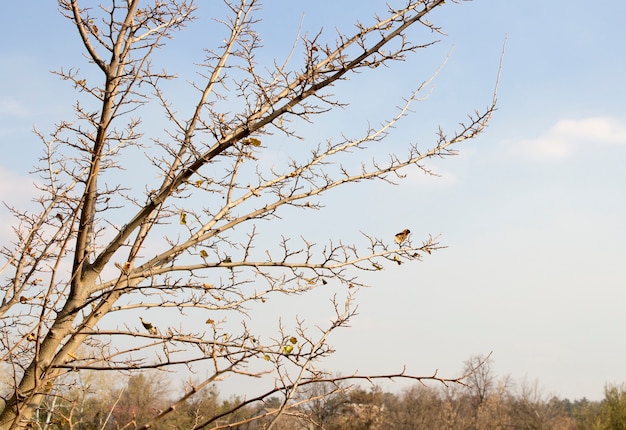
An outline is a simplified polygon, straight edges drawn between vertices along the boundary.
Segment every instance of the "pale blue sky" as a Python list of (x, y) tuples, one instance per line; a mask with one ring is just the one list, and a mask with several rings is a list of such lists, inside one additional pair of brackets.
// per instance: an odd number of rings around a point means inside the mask
[[(443, 177), (430, 180), (414, 170), (397, 188), (368, 182), (325, 196), (326, 210), (295, 225), (287, 216), (285, 229), (326, 238), (358, 239), (359, 230), (387, 236), (409, 227), (416, 239), (440, 232), (447, 247), (421, 262), (363, 277), (376, 287), (360, 292), (359, 314), (350, 328), (332, 339), (338, 351), (327, 367), (342, 372), (394, 372), (406, 364), (411, 372), (427, 374), (438, 368), (445, 375), (456, 374), (470, 355), (493, 352), (495, 372), (538, 381), (547, 393), (570, 398), (600, 398), (605, 382), (626, 382), (626, 152), (626, 29), (622, 22), (626, 12), (626, 3), (620, 0), (589, 1), (575, 0), (477, 0), (459, 5), (448, 4), (430, 18), (448, 34), (439, 45), (389, 69), (359, 75), (336, 91), (354, 104), (352, 108), (324, 118), (325, 130), (358, 131), (391, 115), (396, 104), (432, 72), (453, 48), (450, 60), (433, 84), (430, 99), (415, 107), (415, 115), (399, 125), (389, 144), (393, 149), (416, 139), (427, 144), (439, 124), (451, 128), (473, 110), (489, 103), (505, 34), (508, 39), (498, 98), (498, 110), (484, 135), (460, 147), (460, 156), (432, 164)], [(31, 130), (33, 125), (49, 133), (53, 123), (69, 116), (74, 94), (48, 70), (84, 65), (74, 31), (57, 14), (53, 2), (22, 1), (5, 3), (0, 21), (0, 143), (4, 155), (0, 163), (0, 199), (17, 205), (33, 192), (28, 173), (40, 148)], [(268, 1), (260, 30), (266, 42), (261, 58), (272, 58), (290, 47), (304, 9), (304, 28), (313, 32), (322, 25), (329, 37), (334, 27), (348, 29), (355, 17), (367, 22), (374, 11), (383, 11), (385, 1)], [(193, 74), (183, 66), (201, 60), (202, 45), (216, 43), (210, 36), (217, 26), (201, 19), (177, 40), (162, 62), (179, 72)], [(303, 129), (311, 146), (328, 136), (314, 126)], [(0, 235), (6, 242), (9, 229), (6, 210), (0, 210)], [(201, 5), (200, 14), (206, 18), (212, 11)]]

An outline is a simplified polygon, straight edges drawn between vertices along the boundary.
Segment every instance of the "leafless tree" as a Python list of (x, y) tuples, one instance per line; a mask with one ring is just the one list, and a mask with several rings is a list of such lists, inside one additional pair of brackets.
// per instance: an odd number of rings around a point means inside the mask
[(495, 375), (492, 368), (491, 353), (488, 356), (478, 355), (471, 356), (465, 363), (465, 373), (469, 374), (467, 384), (470, 388), (473, 403), (475, 408), (477, 408), (486, 400), (496, 387), (497, 383)]
[[(36, 171), (40, 193), (37, 212), (11, 208), (16, 220), (14, 240), (1, 249), (4, 257), (0, 329), (2, 371), (10, 375), (0, 410), (0, 429), (27, 427), (58, 377), (69, 371), (94, 370), (126, 372), (152, 368), (182, 370), (205, 375), (160, 414), (145, 424), (145, 429), (206, 386), (232, 374), (254, 377), (267, 373), (275, 378), (274, 387), (255, 399), (281, 394), (281, 406), (266, 413), (276, 418), (293, 407), (298, 388), (313, 383), (338, 381), (320, 370), (319, 360), (334, 352), (327, 339), (335, 329), (346, 326), (355, 313), (355, 293), (363, 284), (357, 273), (418, 260), (440, 247), (435, 237), (415, 242), (406, 230), (390, 240), (363, 233), (362, 243), (353, 245), (336, 238), (321, 246), (312, 238), (281, 236), (273, 243), (258, 239), (264, 227), (277, 222), (287, 206), (308, 212), (322, 209), (321, 195), (334, 188), (370, 179), (393, 183), (411, 165), (430, 174), (425, 160), (454, 154), (455, 146), (483, 131), (495, 108), (495, 95), (484, 110), (475, 112), (453, 133), (439, 132), (429, 147), (407, 142), (405, 154), (390, 154), (386, 160), (354, 163), (355, 154), (377, 147), (419, 99), (428, 80), (411, 93), (391, 119), (355, 138), (343, 137), (293, 152), (288, 162), (269, 165), (257, 162), (277, 133), (299, 141), (298, 123), (315, 121), (316, 116), (347, 105), (328, 91), (353, 75), (393, 63), (435, 42), (416, 43), (406, 35), (410, 27), (424, 26), (436, 36), (441, 30), (425, 18), (445, 0), (406, 0), (365, 24), (357, 22), (353, 34), (339, 32), (327, 43), (324, 33), (298, 36), (292, 52), (271, 67), (257, 64), (255, 55), (262, 45), (257, 26), (258, 0), (224, 0), (228, 15), (218, 19), (227, 34), (218, 48), (206, 50), (193, 86), (196, 96), (187, 115), (174, 104), (170, 85), (177, 76), (152, 66), (160, 47), (193, 20), (196, 6), (192, 0), (112, 0), (100, 5), (81, 5), (79, 0), (59, 0), (60, 11), (76, 29), (91, 68), (100, 78), (74, 67), (55, 72), (78, 92), (74, 119), (58, 123), (51, 134), (37, 133), (46, 150)], [(271, 337), (250, 323), (249, 315), (273, 297), (302, 295), (328, 284), (339, 288), (330, 293), (333, 317), (327, 324), (308, 325), (296, 316), (277, 315), (278, 328)], [(167, 118), (166, 133), (145, 134), (141, 118), (157, 105)], [(399, 373), (380, 376), (443, 380), (437, 374), (423, 377)], [(133, 183), (124, 172), (141, 171), (145, 182)], [(214, 416), (196, 428), (220, 423)]]
[(439, 391), (427, 386), (419, 384), (402, 391), (386, 411), (385, 423), (386, 427), (400, 430), (409, 429), (436, 429), (443, 428), (444, 403)]

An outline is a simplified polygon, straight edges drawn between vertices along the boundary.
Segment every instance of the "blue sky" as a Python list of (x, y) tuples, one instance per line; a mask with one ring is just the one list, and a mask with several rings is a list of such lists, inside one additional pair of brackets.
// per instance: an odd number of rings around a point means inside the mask
[[(405, 142), (433, 140), (437, 126), (453, 127), (468, 114), (489, 104), (505, 34), (507, 44), (498, 97), (498, 110), (485, 133), (479, 139), (463, 144), (457, 157), (431, 163), (441, 178), (428, 178), (416, 171), (407, 171), (409, 177), (396, 187), (367, 183), (326, 195), (323, 201), (327, 208), (303, 225), (298, 217), (285, 218), (285, 229), (356, 241), (360, 230), (382, 235), (410, 228), (416, 238), (442, 233), (441, 242), (448, 246), (418, 264), (405, 265), (363, 278), (376, 287), (360, 291), (359, 314), (349, 329), (332, 338), (338, 352), (326, 365), (340, 372), (393, 372), (406, 365), (411, 372), (427, 374), (438, 368), (442, 374), (456, 374), (470, 355), (493, 353), (495, 372), (538, 381), (547, 393), (570, 398), (601, 398), (604, 384), (626, 382), (626, 311), (626, 102), (625, 2), (616, 0), (594, 2), (575, 0), (476, 0), (458, 5), (448, 4), (430, 18), (448, 34), (436, 46), (386, 70), (356, 76), (336, 92), (352, 103), (352, 107), (323, 118), (326, 130), (358, 131), (391, 115), (395, 107), (451, 53), (446, 66), (433, 83), (429, 99), (417, 105), (415, 115), (399, 125), (388, 145), (400, 149)], [(52, 2), (21, 1), (4, 4), (0, 32), (4, 44), (0, 52), (0, 126), (0, 200), (15, 204), (27, 204), (26, 196), (34, 194), (28, 174), (40, 149), (31, 127), (50, 133), (53, 123), (70, 116), (73, 95), (68, 86), (47, 71), (61, 67), (85, 66), (73, 29), (60, 18)], [(375, 11), (384, 11), (384, 1), (283, 1), (267, 2), (260, 30), (265, 41), (263, 59), (282, 55), (290, 46), (304, 12), (304, 28), (312, 32), (322, 26), (330, 37), (333, 27), (348, 28), (356, 17), (366, 22)], [(178, 38), (162, 61), (185, 73), (184, 65), (200, 60), (204, 34), (209, 45), (218, 27), (201, 19)], [(315, 126), (302, 128), (311, 146), (327, 136)], [(5, 243), (9, 234), (8, 214), (2, 208), (0, 236)], [(212, 11), (201, 7), (200, 14), (206, 19)], [(433, 39), (428, 33), (416, 31), (416, 36)]]

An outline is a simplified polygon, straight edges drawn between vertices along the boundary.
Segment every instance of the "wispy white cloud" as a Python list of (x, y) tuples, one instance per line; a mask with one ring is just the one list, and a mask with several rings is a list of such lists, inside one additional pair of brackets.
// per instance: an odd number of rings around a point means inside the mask
[(544, 133), (536, 138), (518, 140), (509, 142), (511, 150), (515, 155), (520, 155), (534, 160), (559, 159), (574, 155), (585, 147), (605, 145), (626, 145), (626, 122), (611, 117), (593, 117), (575, 120), (568, 119), (559, 121)]
[(4, 167), (0, 166), (0, 242), (5, 243), (13, 236), (12, 227), (15, 221), (7, 206), (21, 209), (32, 208), (32, 198), (36, 195), (36, 191), (33, 185), (33, 179), (19, 174)]
[(5, 217), (10, 217), (7, 206), (22, 209), (32, 209), (33, 205), (33, 200), (39, 193), (33, 184), (35, 180), (33, 177), (25, 176), (1, 166), (0, 167), (0, 223), (3, 227), (7, 225)]
[(16, 101), (10, 98), (2, 97), (0, 100), (0, 115), (11, 117), (22, 117), (27, 116), (29, 112), (23, 105)]

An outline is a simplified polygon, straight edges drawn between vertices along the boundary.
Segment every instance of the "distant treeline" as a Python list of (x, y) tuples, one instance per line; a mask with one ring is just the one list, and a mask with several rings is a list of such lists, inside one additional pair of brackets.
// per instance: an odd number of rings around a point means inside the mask
[(242, 397), (222, 398), (213, 388), (202, 390), (172, 408), (172, 393), (177, 387), (158, 373), (141, 373), (123, 379), (106, 377), (100, 372), (77, 378), (62, 389), (53, 388), (37, 416), (36, 427), (42, 429), (98, 430), (151, 428), (158, 429), (228, 428), (233, 429), (265, 429), (276, 418), (278, 410), (282, 412), (272, 428), (277, 430), (310, 429), (338, 430), (363, 429), (382, 429), (473, 430), (490, 429), (613, 430), (626, 429), (626, 390), (624, 385), (606, 385), (602, 401), (569, 400), (543, 394), (536, 383), (516, 382), (509, 378), (495, 380), (488, 366), (467, 379), (467, 386), (415, 385), (397, 393), (384, 392), (379, 386), (341, 386), (333, 384), (310, 385), (303, 389), (287, 405), (283, 405), (283, 397), (275, 395), (256, 401)]

